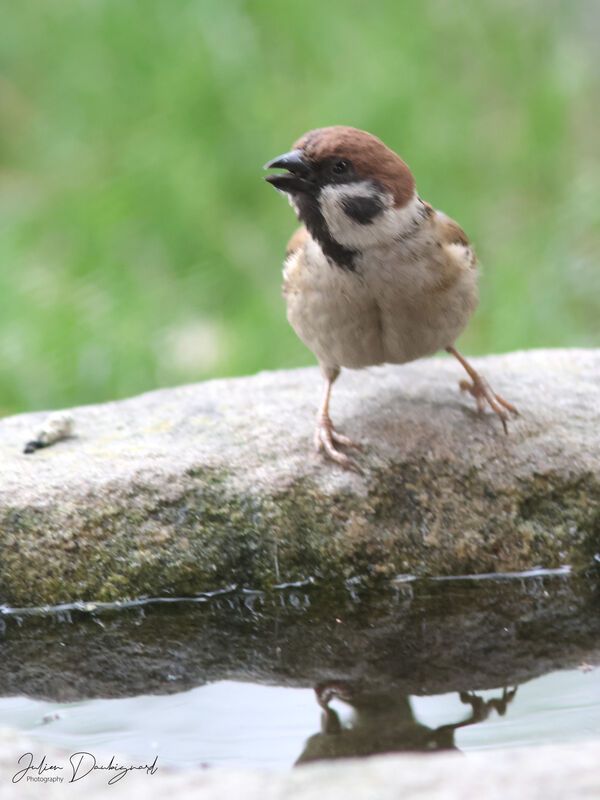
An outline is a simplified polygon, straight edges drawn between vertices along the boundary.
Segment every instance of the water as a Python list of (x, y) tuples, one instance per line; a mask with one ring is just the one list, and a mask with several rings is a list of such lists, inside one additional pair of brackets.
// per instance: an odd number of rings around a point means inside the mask
[(19, 729), (39, 743), (60, 746), (70, 752), (115, 753), (148, 763), (157, 755), (162, 766), (247, 766), (282, 769), (307, 760), (394, 751), (478, 750), (600, 738), (600, 640), (600, 611), (596, 589), (564, 571), (443, 581), (399, 579), (376, 595), (354, 582), (335, 589), (313, 585), (282, 587), (272, 595), (233, 590), (193, 601), (149, 602), (124, 606), (75, 606), (33, 611), (3, 609), (0, 722)]

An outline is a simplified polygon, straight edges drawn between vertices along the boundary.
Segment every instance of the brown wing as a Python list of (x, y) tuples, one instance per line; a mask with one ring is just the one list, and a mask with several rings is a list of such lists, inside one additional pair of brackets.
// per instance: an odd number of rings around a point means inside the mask
[(477, 281), (477, 258), (467, 236), (458, 223), (442, 212), (436, 210), (431, 218), (434, 227), (436, 240), (440, 245), (443, 258), (440, 262), (441, 269), (437, 277), (437, 291), (446, 292), (452, 289), (458, 281), (464, 280), (467, 275), (472, 276), (467, 279), (469, 283)]
[(463, 230), (458, 223), (443, 212), (439, 211), (435, 211), (437, 227), (439, 232), (440, 240), (445, 244), (460, 244), (469, 247), (470, 243), (468, 238)]
[(305, 226), (302, 226), (297, 229), (288, 242), (286, 249), (286, 256), (288, 257), (301, 248), (304, 244), (309, 234)]
[(305, 226), (301, 226), (295, 232), (287, 244), (285, 264), (283, 272), (283, 282), (282, 291), (283, 295), (287, 300), (290, 295), (298, 292), (303, 282), (302, 276), (305, 269), (303, 255), (303, 247), (309, 235)]

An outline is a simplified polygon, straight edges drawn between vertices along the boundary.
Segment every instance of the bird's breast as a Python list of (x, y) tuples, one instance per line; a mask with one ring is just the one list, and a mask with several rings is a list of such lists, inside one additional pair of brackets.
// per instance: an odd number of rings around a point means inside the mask
[(369, 287), (360, 275), (340, 268), (328, 261), (314, 240), (309, 239), (303, 249), (291, 254), (287, 259), (284, 270), (284, 295), (286, 300), (288, 320), (298, 335), (323, 364), (357, 368), (384, 362), (384, 357), (380, 327), (379, 310)]
[(439, 276), (444, 274), (444, 267), (437, 264), (439, 248), (424, 235), (423, 242), (414, 241), (412, 248), (371, 250), (356, 257), (356, 271), (344, 270), (329, 262), (316, 242), (308, 236), (303, 246), (289, 256), (284, 269), (284, 292), (289, 322), (302, 340), (324, 365), (358, 368), (385, 362), (402, 363), (433, 353), (452, 343), (464, 327), (474, 308), (473, 291), (476, 299), (476, 276), (472, 275), (465, 283), (462, 272), (445, 287), (441, 285)]

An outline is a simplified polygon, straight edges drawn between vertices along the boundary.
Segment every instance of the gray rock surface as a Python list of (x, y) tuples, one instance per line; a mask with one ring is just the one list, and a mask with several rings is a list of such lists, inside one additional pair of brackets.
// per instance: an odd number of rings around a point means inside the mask
[(363, 444), (362, 475), (347, 472), (311, 454), (313, 417), (322, 387), (316, 368), (272, 373), (158, 391), (119, 402), (73, 409), (77, 435), (28, 456), (21, 451), (46, 414), (22, 415), (0, 421), (0, 601), (19, 606), (78, 600), (111, 600), (144, 595), (191, 594), (235, 584), (263, 588), (312, 576), (333, 579), (355, 575), (452, 574), (526, 569), (536, 565), (590, 564), (600, 549), (600, 351), (557, 350), (518, 353), (472, 360), (496, 389), (522, 411), (506, 437), (493, 414), (476, 417), (472, 399), (458, 392), (462, 368), (448, 357), (344, 373), (335, 386), (331, 413), (338, 428)]
[[(395, 800), (400, 797), (404, 800), (502, 800), (573, 800), (600, 797), (600, 742), (592, 742), (469, 754), (421, 755), (389, 755), (349, 761), (323, 762), (300, 767), (289, 772), (271, 773), (252, 770), (215, 770), (171, 772), (158, 770), (154, 775), (130, 774), (111, 787), (107, 787), (105, 775), (94, 773), (74, 784), (69, 784), (69, 754), (40, 745), (5, 729), (0, 731), (0, 786), (4, 800), (61, 799), (68, 796), (84, 796), (90, 800), (108, 796), (132, 800), (170, 796), (182, 798), (261, 800)], [(17, 760), (26, 751), (37, 755), (46, 754), (46, 763), (64, 767), (63, 771), (48, 772), (45, 776), (65, 776), (65, 783), (10, 782), (18, 768)], [(98, 752), (98, 764), (107, 763), (111, 755), (104, 762)], [(132, 763), (124, 757), (120, 764)]]

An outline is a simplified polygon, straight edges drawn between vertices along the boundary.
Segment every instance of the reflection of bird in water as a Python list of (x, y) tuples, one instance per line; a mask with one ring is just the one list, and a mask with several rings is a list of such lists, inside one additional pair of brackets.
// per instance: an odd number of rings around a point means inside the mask
[[(419, 723), (414, 717), (408, 695), (384, 692), (353, 693), (351, 689), (340, 684), (332, 683), (315, 687), (317, 701), (323, 710), (321, 731), (308, 739), (296, 765), (318, 760), (352, 757), (402, 751), (426, 751), (455, 750), (454, 733), (458, 728), (465, 727), (485, 720), (493, 709), (502, 716), (515, 696), (517, 688), (503, 690), (501, 697), (486, 700), (472, 692), (459, 693), (460, 701), (471, 707), (471, 715), (466, 719), (433, 729)], [(354, 712), (350, 725), (343, 725), (338, 712), (329, 705), (333, 699), (341, 700), (350, 706)]]

